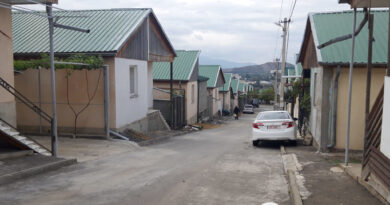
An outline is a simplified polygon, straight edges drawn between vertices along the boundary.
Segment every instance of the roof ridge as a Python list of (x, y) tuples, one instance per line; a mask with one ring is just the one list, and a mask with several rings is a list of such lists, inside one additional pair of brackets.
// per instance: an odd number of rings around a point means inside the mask
[(201, 52), (201, 50), (183, 50), (177, 49), (174, 51), (181, 52)]
[[(154, 10), (151, 8), (111, 8), (107, 9), (84, 9), (76, 10), (78, 9), (60, 10), (54, 10), (53, 13), (57, 13), (74, 12), (83, 12), (100, 11), (123, 11), (140, 10), (146, 10), (144, 11), (150, 10)], [(46, 13), (46, 11), (42, 10), (38, 10), (34, 11), (30, 11), (28, 12), (20, 11), (14, 11), (11, 13), (15, 14), (19, 14), (34, 13)]]
[[(309, 16), (312, 15), (321, 15), (336, 14), (353, 13), (353, 10), (341, 10), (339, 11), (335, 11), (319, 12), (311, 12), (310, 11)], [(371, 10), (371, 12), (388, 12), (388, 9), (373, 9), (375, 10)], [(361, 10), (358, 10), (357, 13), (362, 13), (365, 11)]]

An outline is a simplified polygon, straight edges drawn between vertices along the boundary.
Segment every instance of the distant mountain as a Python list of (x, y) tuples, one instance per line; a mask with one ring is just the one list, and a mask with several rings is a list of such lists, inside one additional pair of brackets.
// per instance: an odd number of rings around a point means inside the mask
[[(269, 62), (259, 65), (254, 65), (239, 67), (237, 67), (229, 69), (224, 69), (225, 74), (227, 72), (231, 73), (240, 74), (241, 76), (247, 74), (261, 74), (270, 73), (270, 71), (276, 69), (277, 65), (273, 62)], [(294, 66), (293, 64), (287, 63), (286, 67), (287, 66)]]
[(215, 59), (200, 55), (199, 61), (200, 65), (221, 65), (221, 66), (224, 70), (228, 68), (233, 68), (246, 66), (255, 65), (254, 63), (241, 63), (224, 60), (219, 59)]

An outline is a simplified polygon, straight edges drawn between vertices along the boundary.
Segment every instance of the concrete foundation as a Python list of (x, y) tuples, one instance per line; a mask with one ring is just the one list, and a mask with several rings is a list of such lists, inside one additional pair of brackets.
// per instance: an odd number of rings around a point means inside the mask
[(156, 110), (150, 110), (146, 117), (142, 119), (136, 121), (126, 126), (116, 130), (120, 132), (121, 132), (127, 129), (129, 129), (146, 134), (150, 133), (151, 132), (163, 130), (170, 130), (170, 128), (163, 117), (160, 111)]

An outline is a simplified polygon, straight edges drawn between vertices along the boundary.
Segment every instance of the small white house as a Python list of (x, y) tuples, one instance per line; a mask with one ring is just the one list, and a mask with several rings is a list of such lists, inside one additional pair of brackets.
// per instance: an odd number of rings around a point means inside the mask
[[(57, 23), (89, 29), (91, 33), (82, 33), (56, 28), (54, 36), (54, 48), (56, 57), (65, 57), (71, 54), (81, 54), (101, 56), (109, 67), (110, 102), (110, 128), (119, 131), (138, 121), (143, 119), (150, 113), (153, 106), (153, 62), (172, 62), (177, 54), (152, 10), (153, 9), (133, 9), (78, 10), (70, 11), (55, 11), (54, 16), (88, 16), (88, 18), (60, 18)], [(71, 75), (68, 75), (69, 69), (57, 69), (56, 74), (58, 124), (60, 132), (72, 129), (75, 118), (68, 103), (76, 110), (88, 101), (86, 90), (94, 88), (96, 83), (97, 93), (91, 104), (78, 119), (76, 128), (83, 132), (94, 132), (104, 129), (103, 104), (104, 99), (103, 90), (103, 80), (98, 80), (101, 76), (97, 70), (71, 70)], [(14, 59), (28, 59), (39, 58), (41, 54), (49, 52), (48, 29), (47, 19), (26, 13), (13, 12), (14, 54)], [(50, 86), (41, 86), (43, 96), (38, 99), (37, 75), (38, 69), (29, 69), (15, 77), (15, 86), (23, 94), (37, 104), (42, 103), (43, 110), (50, 113), (51, 102), (50, 97)], [(39, 121), (36, 115), (25, 109), (22, 104), (17, 103), (17, 126), (25, 130), (36, 130), (39, 125)], [(50, 85), (49, 70), (41, 69), (41, 85)], [(145, 126), (131, 127), (139, 131), (148, 131), (147, 122)], [(85, 80), (85, 74), (90, 80)]]

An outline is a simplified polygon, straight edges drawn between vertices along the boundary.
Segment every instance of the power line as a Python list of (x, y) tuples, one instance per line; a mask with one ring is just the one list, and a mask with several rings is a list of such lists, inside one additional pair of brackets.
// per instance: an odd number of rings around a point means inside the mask
[(294, 2), (292, 6), (292, 7), (289, 18), (290, 20), (294, 12), (297, 1), (298, 0), (294, 0)]

